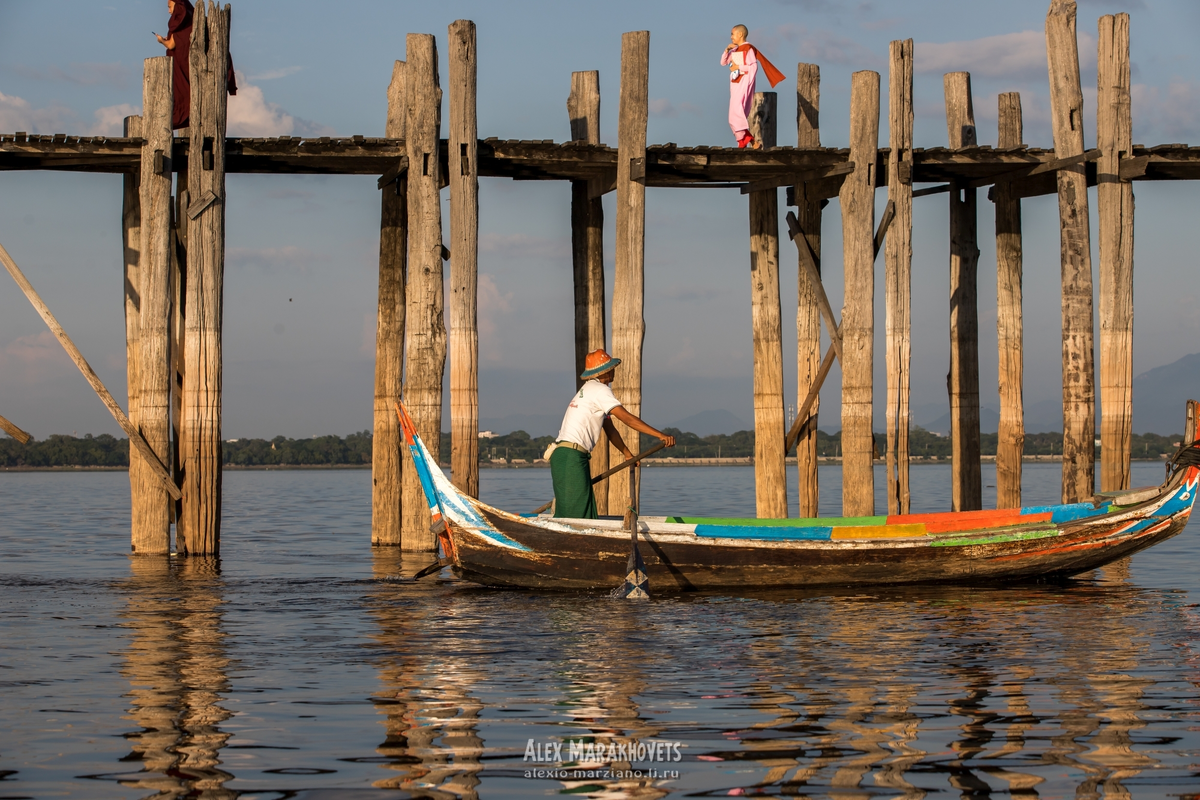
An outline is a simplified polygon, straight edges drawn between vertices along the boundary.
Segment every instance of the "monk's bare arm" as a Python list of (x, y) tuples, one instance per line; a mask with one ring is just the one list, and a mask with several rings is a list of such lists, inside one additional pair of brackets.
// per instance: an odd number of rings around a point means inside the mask
[(169, 38), (164, 39), (161, 35), (155, 34), (157, 39), (167, 50), (171, 50), (175, 49), (174, 34)]
[(638, 417), (629, 412), (622, 406), (617, 406), (609, 413), (620, 421), (629, 427), (637, 431), (657, 438), (663, 441), (670, 447), (675, 446), (675, 438), (660, 431), (647, 424)]

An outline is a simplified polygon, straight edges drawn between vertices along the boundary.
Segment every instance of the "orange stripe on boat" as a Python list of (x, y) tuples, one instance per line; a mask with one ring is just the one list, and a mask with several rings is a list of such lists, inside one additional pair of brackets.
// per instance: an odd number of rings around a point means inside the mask
[(1022, 515), (1019, 509), (1004, 509), (949, 513), (894, 515), (887, 518), (887, 525), (923, 524), (929, 534), (956, 532), (1051, 521), (1052, 516), (1050, 512)]
[(890, 524), (881, 526), (840, 526), (832, 528), (831, 539), (869, 539), (918, 537), (927, 535), (926, 526), (922, 524), (903, 524), (897, 525)]

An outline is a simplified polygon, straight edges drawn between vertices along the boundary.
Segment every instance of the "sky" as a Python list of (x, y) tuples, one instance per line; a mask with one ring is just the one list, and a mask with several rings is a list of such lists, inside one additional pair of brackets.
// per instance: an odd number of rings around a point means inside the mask
[[(651, 30), (649, 142), (730, 146), (725, 71), (717, 64), (732, 24), (746, 24), (752, 40), (789, 78), (779, 85), (780, 144), (794, 144), (796, 63), (820, 64), (823, 145), (847, 146), (850, 74), (864, 68), (882, 73), (880, 143), (887, 144), (887, 57), (889, 40), (915, 39), (915, 144), (920, 148), (946, 145), (942, 74), (971, 71), (979, 142), (995, 145), (997, 94), (1020, 91), (1028, 145), (1051, 147), (1044, 35), (1045, 2), (746, 0), (736, 5), (703, 0), (640, 2), (361, 2), (337, 7), (305, 0), (233, 3), (231, 48), (241, 87), (229, 104), (230, 136), (383, 136), (392, 61), (404, 58), (406, 32), (435, 33), (445, 82), (447, 25), (462, 17), (478, 23), (480, 138), (569, 139), (566, 103), (572, 70), (600, 70), (603, 142), (615, 146), (621, 32)], [(227, 180), (227, 248), (224, 319), (224, 435), (228, 438), (343, 434), (371, 428), (380, 203), (374, 177), (230, 175)], [(647, 190), (643, 417), (661, 427), (702, 411), (725, 410), (748, 422), (753, 418), (747, 198), (737, 192), (652, 189)], [(573, 389), (573, 308), (568, 184), (484, 178), (480, 190), (480, 413), (484, 426), (559, 419)], [(119, 135), (123, 116), (141, 112), (141, 59), (162, 54), (150, 31), (166, 32), (166, 2), (0, 2), (0, 131)], [(126, 392), (121, 249), (121, 176), (9, 171), (0, 178), (0, 239), (116, 397)], [(1095, 144), (1096, 31), (1099, 15), (1128, 10), (1131, 20), (1134, 132), (1136, 143), (1200, 142), (1200, 4), (1190, 0), (1080, 0), (1078, 21), (1087, 147)], [(1192, 208), (1200, 188), (1187, 183), (1138, 183), (1136, 220), (1134, 372), (1141, 373), (1200, 350), (1200, 309), (1195, 282)], [(41, 439), (52, 433), (119, 433), (119, 429), (13, 282), (0, 279), (0, 413)], [(1025, 201), (1025, 404), (1031, 431), (1061, 418), (1061, 339), (1056, 198)], [(948, 209), (945, 194), (914, 201), (912, 400), (916, 420), (937, 418), (948, 410)], [(993, 210), (981, 191), (978, 208), (981, 404), (998, 409)], [(780, 242), (787, 402), (795, 406), (796, 253), (784, 235)], [(836, 199), (824, 213), (825, 285), (836, 311), (842, 304), (840, 222)], [(882, 258), (876, 280), (876, 428), (882, 429), (884, 392)], [(821, 428), (837, 429), (840, 376), (835, 367), (822, 394)], [(614, 204), (605, 196), (607, 285), (611, 296)], [(1097, 267), (1095, 190), (1091, 191), (1094, 263)]]

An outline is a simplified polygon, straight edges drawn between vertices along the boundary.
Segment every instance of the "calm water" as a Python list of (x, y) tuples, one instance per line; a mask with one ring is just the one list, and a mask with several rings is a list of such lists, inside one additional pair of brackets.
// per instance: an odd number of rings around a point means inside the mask
[[(586, 596), (488, 590), (449, 580), (404, 581), (429, 560), (369, 548), (370, 477), (366, 471), (227, 472), (222, 562), (128, 558), (128, 482), (125, 473), (0, 475), (0, 797), (524, 797), (577, 794), (593, 797), (730, 796), (1053, 798), (1200, 796), (1200, 523), (1155, 550), (1065, 585), (1003, 589), (951, 588), (806, 596), (801, 593), (663, 597), (642, 605)], [(646, 469), (644, 513), (753, 514), (752, 470), (745, 468)], [(678, 742), (681, 762), (615, 764), (644, 774), (571, 780), (556, 775), (525, 777), (537, 765), (522, 760), (529, 741)], [(484, 499), (515, 511), (548, 500), (547, 470), (486, 471), (481, 475)], [(914, 510), (944, 510), (949, 503), (948, 467), (913, 468)], [(1058, 464), (1025, 465), (1027, 503), (1054, 502), (1058, 496)], [(1137, 464), (1135, 485), (1158, 483), (1162, 465)], [(821, 469), (825, 498), (840, 494), (838, 469)]]

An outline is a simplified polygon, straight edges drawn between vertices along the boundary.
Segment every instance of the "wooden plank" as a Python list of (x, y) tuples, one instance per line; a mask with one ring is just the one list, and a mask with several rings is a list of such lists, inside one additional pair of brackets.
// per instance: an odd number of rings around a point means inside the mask
[(873, 243), (874, 256), (876, 260), (884, 246), (889, 229), (892, 224), (896, 214), (896, 206), (893, 200), (889, 199), (874, 236)]
[[(188, 257), (185, 294), (184, 357), (185, 362), (180, 445), (183, 497), (176, 538), (176, 550), (194, 555), (217, 555), (220, 541), (222, 464), (222, 333), (225, 232), (225, 137), (227, 102), (226, 83), (230, 17), (228, 5), (223, 10), (211, 2), (196, 4), (190, 49), (191, 91), (188, 185), (193, 199), (211, 192), (219, 199), (188, 221)], [(210, 142), (211, 168), (204, 168), (205, 141)]]
[[(141, 238), (142, 213), (141, 206), (141, 168), (123, 174), (122, 217), (124, 314), (126, 341), (128, 416), (135, 427), (141, 423), (139, 393), (140, 389), (139, 368), (141, 352), (139, 342), (141, 323), (141, 277), (142, 271)], [(137, 504), (136, 499), (144, 483), (143, 471), (153, 480), (152, 468), (143, 462), (135, 449), (131, 448), (129, 456), (129, 475), (131, 498), (131, 509)], [(124, 135), (141, 137), (142, 116), (129, 116), (124, 119)], [(138, 527), (131, 515), (131, 531)]]
[(136, 448), (141, 455), (154, 466), (155, 473), (168, 489), (173, 497), (179, 497), (179, 492), (165, 466), (157, 460), (154, 452), (105, 387), (99, 378), (4, 247), (0, 244), (0, 260), (68, 354), (126, 434), (130, 438), (131, 447)]
[(786, 436), (785, 443), (785, 454), (789, 452), (803, 432), (812, 428), (815, 423), (815, 417), (814, 408), (819, 398), (819, 392), (835, 360), (835, 354), (831, 346), (826, 351), (814, 380), (808, 388), (806, 395), (800, 406), (796, 417)]
[[(949, 384), (952, 446), (952, 507), (954, 511), (978, 510), (982, 508), (979, 411), (977, 274), (979, 253), (977, 242), (977, 190), (956, 182), (951, 184), (950, 203), (951, 246), (950, 251), (950, 371)], [(969, 72), (947, 73), (944, 77), (948, 133), (950, 148), (963, 148), (977, 145)]]
[[(641, 416), (642, 386), (642, 353), (645, 330), (644, 297), (645, 186), (634, 179), (631, 173), (631, 163), (645, 158), (648, 115), (648, 73), (650, 32), (634, 31), (622, 35), (616, 198), (617, 209), (612, 320), (612, 355), (622, 360), (612, 386), (615, 395), (631, 414)], [(629, 474), (628, 470), (608, 478), (610, 498), (623, 498), (630, 495)], [(628, 448), (635, 453), (640, 451), (638, 433), (618, 422), (617, 428)], [(621, 454), (610, 446), (610, 462), (621, 459)]]
[[(1095, 401), (1092, 267), (1091, 262), (1089, 208), (1086, 173), (1083, 164), (1057, 172), (1060, 225), (1062, 304), (1063, 418), (1062, 501), (1068, 503), (1088, 501), (1094, 494), (1094, 409)], [(1084, 153), (1083, 107), (1076, 33), (1076, 5), (1074, 0), (1052, 0), (1047, 17), (1046, 31), (1051, 97), (1051, 111), (1056, 157), (1063, 158)]]
[(1129, 157), (1121, 156), (1119, 164), (1119, 178), (1126, 181), (1141, 177), (1146, 175), (1147, 169), (1152, 159), (1151, 155), (1144, 155), (1136, 157)]
[(946, 193), (950, 192), (953, 188), (951, 184), (945, 184), (941, 185), (914, 190), (913, 195), (914, 198)]
[[(756, 517), (761, 518), (788, 518), (784, 443), (785, 431), (783, 389), (781, 304), (779, 280), (779, 245), (778, 188), (772, 187), (767, 190), (751, 193), (749, 199), (750, 262), (755, 448)], [(751, 133), (763, 148), (775, 148), (777, 137), (777, 95), (773, 92), (755, 93), (749, 122)]]
[[(795, 216), (799, 228), (803, 230), (804, 246), (798, 254), (797, 339), (797, 400), (803, 397), (810, 409), (797, 413), (797, 422), (804, 425), (792, 435), (796, 450), (798, 481), (798, 515), (804, 519), (819, 515), (819, 495), (817, 437), (820, 386), (824, 380), (821, 371), (829, 372), (824, 361), (832, 362), (833, 348), (821, 359), (821, 311), (817, 297), (823, 287), (807, 278), (807, 263), (811, 260), (819, 282), (821, 246), (823, 198), (812, 197), (809, 191), (815, 188), (812, 184), (796, 185), (791, 192), (797, 208)], [(797, 68), (797, 148), (820, 148), (819, 106), (820, 102), (820, 70), (817, 64), (798, 63)], [(791, 450), (790, 443), (785, 443), (785, 454)]]
[[(572, 186), (572, 246), (575, 325), (575, 369), (577, 389), (585, 382), (577, 376), (584, 372), (586, 353), (606, 346), (606, 314), (603, 255), (603, 205), (599, 194), (593, 194), (593, 181), (573, 181)], [(599, 146), (600, 104), (599, 71), (572, 72), (571, 90), (567, 103), (572, 141)], [(608, 470), (609, 452), (606, 433), (601, 432), (600, 438), (592, 452), (591, 471), (594, 477)], [(608, 515), (608, 481), (599, 481), (594, 488), (598, 513)], [(615, 172), (610, 186), (615, 186)]]
[(0, 430), (2, 430), (22, 445), (26, 444), (33, 438), (30, 434), (21, 429), (5, 417), (0, 416)]
[(856, 165), (852, 162), (820, 167), (783, 176), (771, 178), (753, 182), (741, 187), (741, 194), (749, 194), (760, 191), (787, 186), (793, 186), (848, 174), (854, 171)]
[[(994, 192), (997, 263), (997, 306), (998, 380), (1000, 407), (996, 461), (997, 509), (1020, 508), (1024, 433), (1023, 406), (1023, 251), (1021, 201), (1011, 184), (998, 184)], [(998, 102), (999, 147), (1019, 147), (1023, 139), (1022, 109), (1019, 93), (1000, 93)]]
[[(399, 547), (402, 543), (403, 438), (398, 419), (393, 410), (402, 393), (406, 299), (406, 269), (408, 242), (408, 179), (406, 174), (399, 174), (381, 193), (381, 209), (373, 418), (374, 424), (372, 447), (372, 545)], [(396, 60), (387, 92), (387, 118), (385, 131), (388, 138), (403, 139), (406, 125), (406, 62)]]
[(858, 71), (852, 77), (850, 116), (850, 160), (859, 165), (842, 186), (840, 201), (842, 219), (845, 289), (841, 328), (843, 349), (839, 355), (842, 370), (843, 515), (865, 516), (874, 514), (873, 423), (874, 268), (875, 190), (879, 180), (874, 156), (878, 149), (880, 91), (880, 75), (872, 71)]
[[(439, 192), (441, 172), (439, 138), (441, 94), (436, 44), (433, 34), (407, 34), (406, 101), (407, 107), (406, 144), (409, 163), (408, 190), (409, 265), (406, 298), (406, 329), (404, 397), (418, 434), (431, 445), (440, 441), (443, 379), (446, 356), (446, 336), (444, 313), (441, 206)], [(418, 473), (411, 463), (411, 454), (404, 452), (402, 511), (403, 527), (402, 549), (408, 551), (433, 551), (437, 539), (430, 529), (431, 518)]]
[(1122, 177), (1127, 170), (1121, 155), (1132, 152), (1132, 134), (1129, 14), (1102, 16), (1099, 21), (1097, 144), (1103, 155), (1098, 166), (1100, 362), (1101, 444), (1101, 491), (1119, 491), (1129, 489), (1133, 408), (1133, 340), (1134, 196), (1132, 184)]
[(909, 430), (910, 426), (911, 364), (912, 174), (913, 126), (913, 39), (890, 42), (889, 110), (888, 206), (874, 243), (876, 256), (881, 248), (881, 236), (886, 235), (885, 270), (885, 310), (887, 399), (885, 416), (887, 501), (889, 514), (908, 514), (911, 506), (909, 479)]
[[(170, 295), (169, 289), (172, 260), (171, 171), (155, 173), (154, 164), (161, 152), (170, 153), (172, 145), (172, 59), (166, 56), (145, 59), (144, 70), (142, 136), (144, 140), (140, 178), (140, 258), (137, 415), (136, 424), (161, 463), (166, 464), (171, 457), (170, 402), (171, 398)], [(162, 555), (170, 552), (170, 525), (174, 510), (162, 484), (133, 450), (130, 455), (131, 483), (136, 474), (138, 486), (131, 491), (131, 550), (137, 554)]]
[(1055, 172), (1076, 165), (1100, 160), (1101, 152), (1098, 148), (1072, 157), (1057, 159), (1051, 161), (985, 178), (976, 179), (968, 182), (969, 186), (976, 188), (991, 185), (997, 185), (1027, 178), (1046, 173)]
[(453, 483), (468, 496), (479, 497), (478, 434), (478, 329), (477, 325), (478, 271), (478, 220), (479, 214), (476, 99), (476, 26), (470, 20), (457, 20), (449, 26), (449, 79), (450, 99), (449, 158), (451, 270), (450, 283), (450, 387), (451, 467)]

